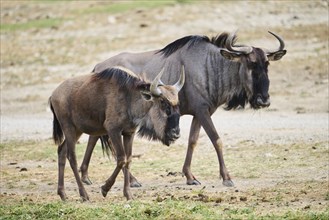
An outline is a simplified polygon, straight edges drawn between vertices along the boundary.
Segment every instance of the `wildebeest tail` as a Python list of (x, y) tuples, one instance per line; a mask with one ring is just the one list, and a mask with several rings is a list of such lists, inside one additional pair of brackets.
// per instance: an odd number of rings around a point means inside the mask
[(104, 154), (106, 153), (107, 156), (110, 157), (110, 151), (112, 155), (115, 159), (116, 157), (116, 153), (114, 148), (110, 140), (109, 141), (109, 137), (108, 135), (104, 135), (100, 137), (103, 153)]
[(57, 118), (53, 107), (51, 102), (51, 98), (50, 97), (49, 102), (50, 108), (52, 112), (54, 117), (53, 122), (53, 139), (55, 143), (55, 144), (59, 145), (62, 144), (64, 137), (62, 129)]

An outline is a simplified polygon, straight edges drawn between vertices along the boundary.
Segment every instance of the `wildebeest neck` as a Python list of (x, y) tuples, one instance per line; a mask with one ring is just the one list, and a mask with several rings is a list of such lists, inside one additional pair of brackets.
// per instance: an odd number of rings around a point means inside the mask
[(223, 104), (226, 104), (226, 109), (228, 110), (236, 108), (240, 106), (243, 108), (248, 100), (246, 92), (243, 85), (243, 79), (240, 74), (241, 68), (241, 64), (237, 62), (230, 61), (223, 58), (219, 53), (209, 54), (209, 56), (207, 59), (207, 72), (206, 76), (207, 78), (206, 92), (209, 94), (206, 96), (211, 98), (211, 104), (214, 109)]

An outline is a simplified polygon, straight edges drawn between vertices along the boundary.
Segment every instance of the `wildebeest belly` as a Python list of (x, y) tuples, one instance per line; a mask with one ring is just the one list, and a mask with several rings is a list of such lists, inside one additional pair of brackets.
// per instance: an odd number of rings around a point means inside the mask
[(74, 126), (83, 133), (85, 133), (91, 135), (102, 135), (106, 134), (106, 131), (103, 124), (104, 124), (104, 117), (102, 113), (100, 112), (94, 112), (92, 110), (88, 111), (80, 111), (80, 114), (77, 114), (73, 116)]
[(102, 124), (96, 123), (87, 119), (80, 122), (80, 126), (77, 128), (82, 132), (91, 135), (105, 135), (107, 133), (105, 129)]

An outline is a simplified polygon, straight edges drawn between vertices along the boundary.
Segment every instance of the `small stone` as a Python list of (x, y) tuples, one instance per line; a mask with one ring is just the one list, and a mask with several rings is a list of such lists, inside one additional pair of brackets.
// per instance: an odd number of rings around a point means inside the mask
[(309, 205), (307, 205), (303, 208), (306, 209), (310, 209), (311, 206)]
[(245, 196), (241, 196), (240, 199), (240, 201), (247, 201), (247, 197)]

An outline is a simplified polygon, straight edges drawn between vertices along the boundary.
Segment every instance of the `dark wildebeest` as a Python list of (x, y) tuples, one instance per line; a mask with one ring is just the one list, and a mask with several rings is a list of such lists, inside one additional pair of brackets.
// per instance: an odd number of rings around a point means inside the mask
[(116, 155), (117, 165), (113, 173), (101, 188), (104, 197), (113, 185), (118, 174), (121, 169), (124, 171), (124, 186), (123, 191), (124, 195), (128, 200), (133, 198), (130, 191), (129, 169), (131, 158), (133, 140), (136, 129), (140, 129), (141, 135), (145, 135), (161, 141), (165, 144), (169, 145), (178, 138), (180, 133), (179, 122), (178, 92), (183, 86), (185, 79), (185, 74), (183, 68), (178, 82), (173, 85), (164, 85), (160, 80), (163, 70), (159, 74), (152, 83), (149, 83), (129, 70), (117, 67), (106, 69), (98, 73), (76, 77), (65, 81), (55, 90), (49, 99), (50, 106), (54, 116), (53, 125), (53, 138), (58, 147), (58, 164), (59, 168), (58, 185), (58, 193), (62, 200), (66, 199), (64, 187), (64, 170), (67, 156), (69, 161), (79, 188), (79, 193), (83, 200), (90, 200), (83, 185), (78, 172), (75, 150), (75, 145), (82, 133), (99, 136), (104, 135), (108, 135), (111, 144)]
[[(243, 107), (249, 102), (251, 107), (257, 109), (270, 106), (268, 69), (269, 61), (276, 61), (282, 58), (286, 53), (284, 49), (284, 41), (276, 34), (269, 32), (279, 41), (280, 45), (278, 49), (274, 50), (270, 50), (249, 46), (235, 45), (236, 35), (224, 33), (211, 39), (205, 36), (188, 36), (177, 40), (171, 43), (162, 49), (143, 53), (122, 53), (96, 65), (93, 72), (99, 72), (106, 68), (116, 65), (122, 65), (135, 71), (146, 73), (146, 77), (155, 78), (154, 72), (157, 72), (161, 68), (165, 68), (168, 73), (162, 78), (164, 83), (169, 83), (176, 79), (178, 70), (182, 64), (185, 66), (186, 76), (186, 84), (179, 94), (180, 106), (180, 111), (181, 115), (188, 114), (194, 116), (192, 122), (190, 130), (187, 152), (183, 168), (183, 172), (187, 179), (187, 184), (192, 185), (201, 184), (194, 176), (191, 171), (191, 165), (192, 155), (198, 139), (201, 125), (212, 142), (217, 154), (220, 168), (220, 175), (223, 179), (224, 186), (234, 186), (224, 162), (222, 149), (223, 145), (212, 121), (211, 116), (220, 105), (226, 104), (226, 110), (234, 109), (240, 106)], [(82, 176), (85, 182), (90, 184), (87, 171), (89, 162), (94, 146), (97, 141), (98, 137), (90, 137), (90, 141), (88, 145), (84, 160), (81, 166)], [(133, 176), (132, 177), (132, 185), (140, 186)]]

